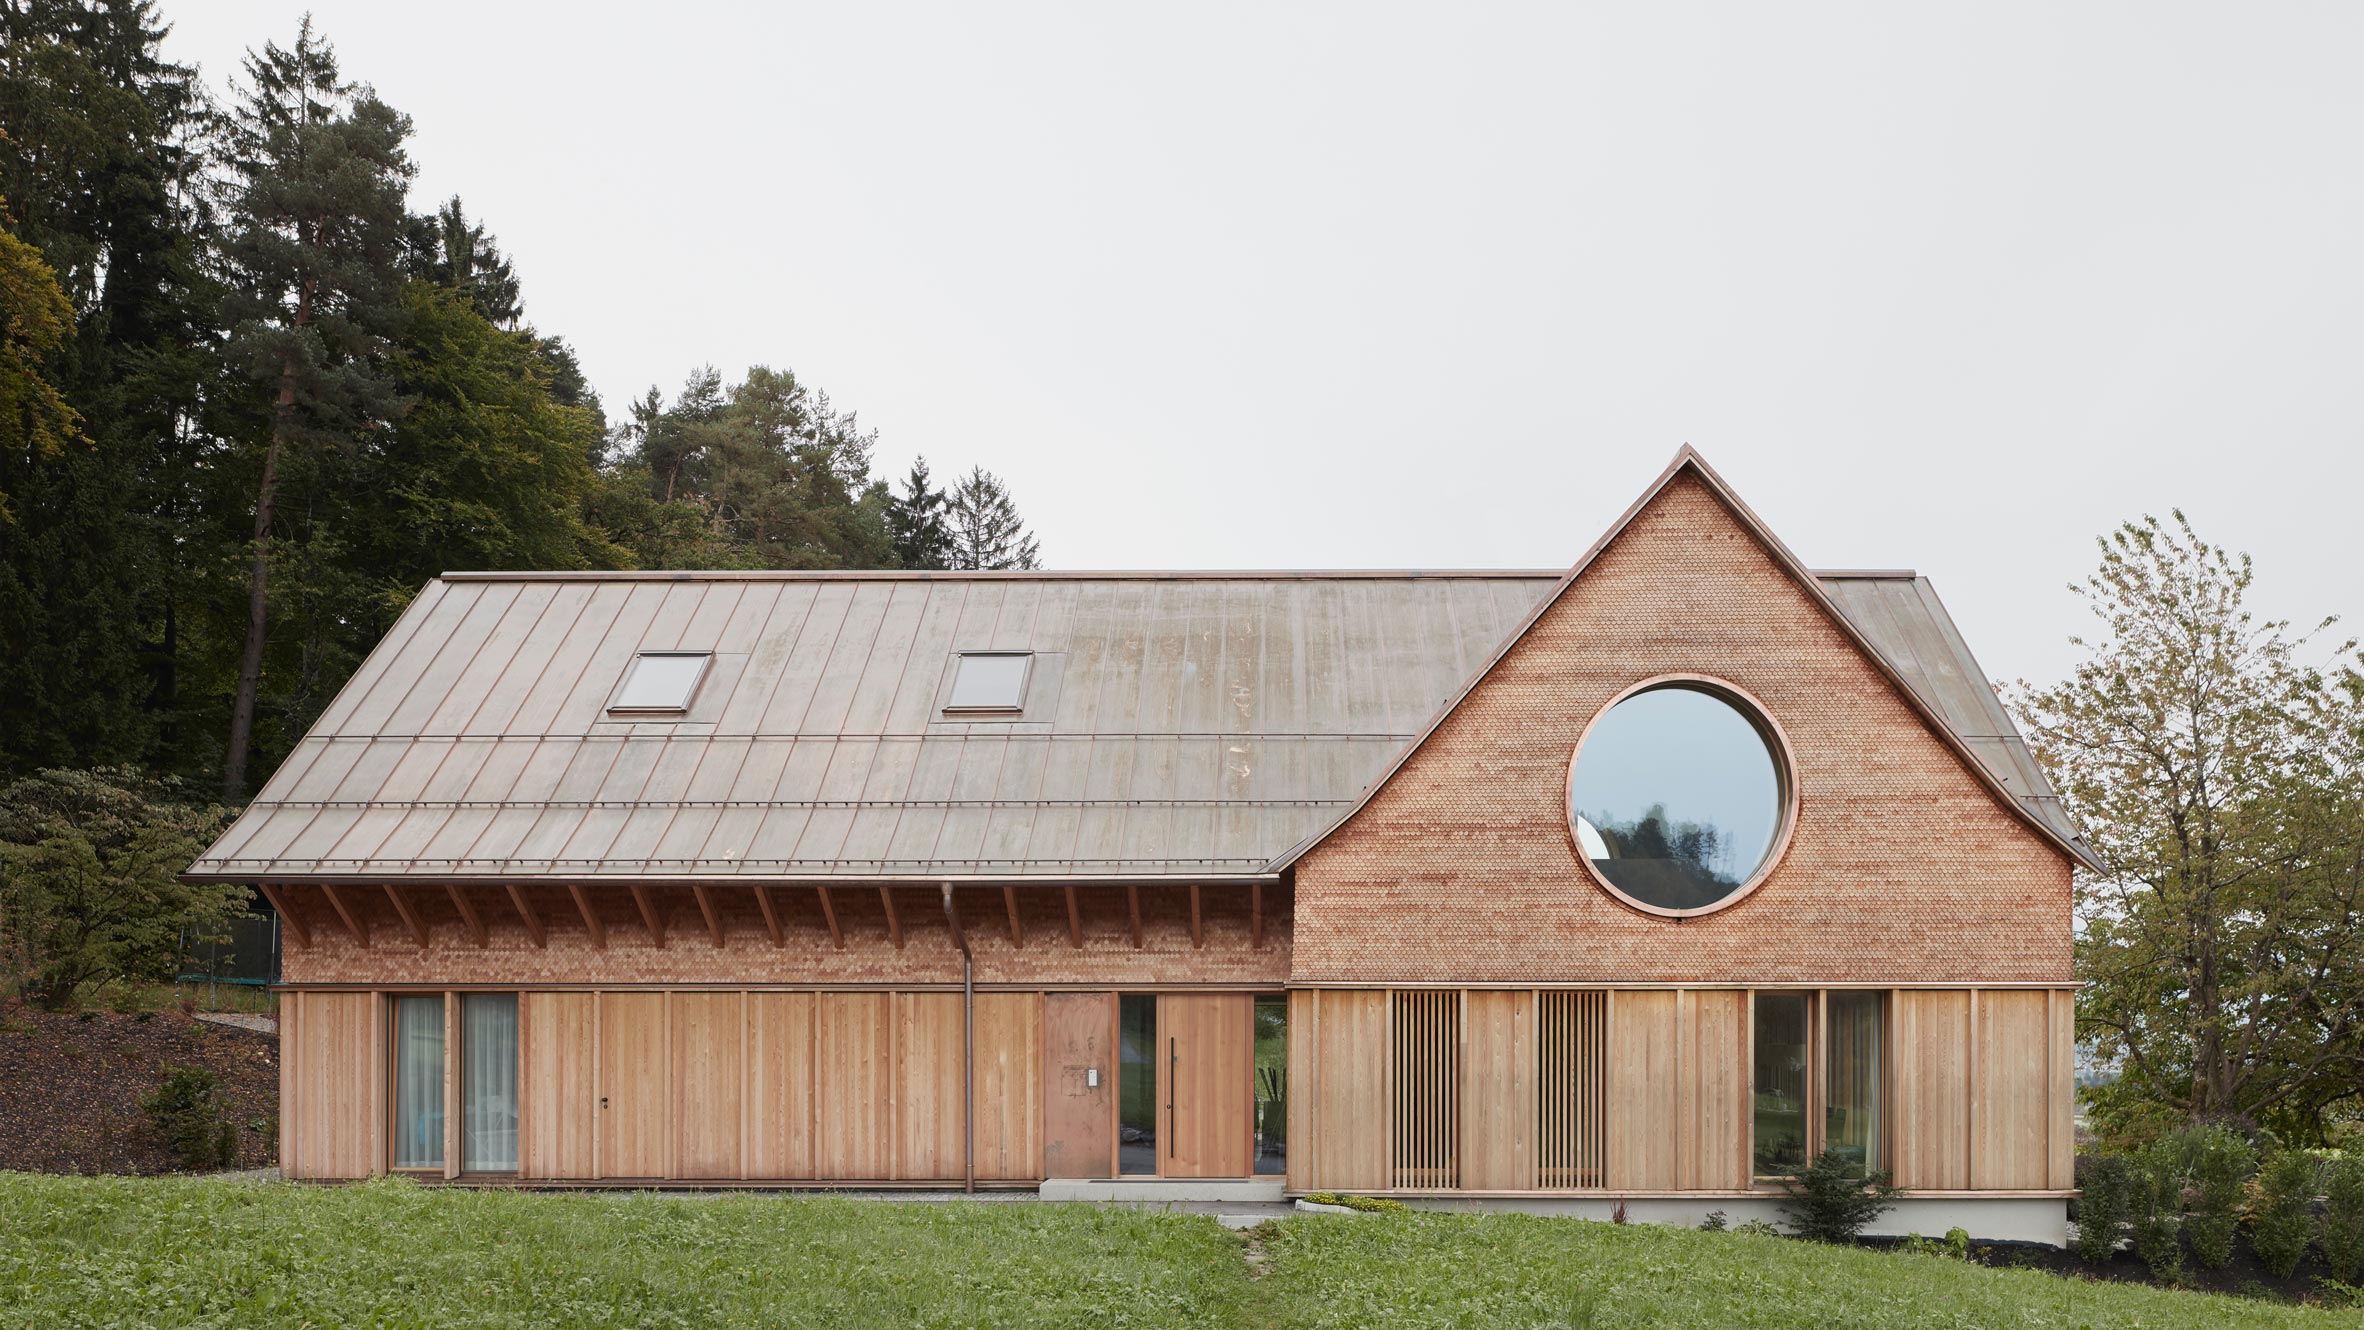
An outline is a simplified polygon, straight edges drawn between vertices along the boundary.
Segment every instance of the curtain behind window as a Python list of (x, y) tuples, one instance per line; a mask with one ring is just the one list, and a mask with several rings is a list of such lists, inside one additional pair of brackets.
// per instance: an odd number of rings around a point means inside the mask
[(462, 1168), (469, 1172), (506, 1172), (518, 1169), (517, 1146), (518, 1110), (518, 1000), (516, 994), (468, 994), (462, 998)]
[(444, 1161), (444, 1011), (441, 997), (399, 997), (394, 1002), (395, 1079), (392, 1166), (398, 1169), (442, 1168)]

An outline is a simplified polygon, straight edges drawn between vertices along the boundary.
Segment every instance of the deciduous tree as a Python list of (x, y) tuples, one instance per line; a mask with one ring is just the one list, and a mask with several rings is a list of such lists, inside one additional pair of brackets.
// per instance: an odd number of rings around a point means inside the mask
[(2251, 563), (2199, 538), (2178, 513), (2172, 527), (2152, 519), (2127, 524), (2102, 542), (2101, 568), (2080, 589), (2100, 625), (2072, 679), (2014, 697), (2034, 745), (2107, 869), (2078, 877), (2079, 1036), (2095, 1051), (2122, 1064), (2123, 1075), (2096, 1102), (2104, 1127), (2139, 1136), (2180, 1121), (2246, 1117), (2302, 1139), (2320, 1139), (2325, 1110), (2364, 1091), (2364, 741), (2364, 675), (2352, 641), (2330, 647), (2247, 610)]
[(111, 978), (168, 979), (182, 925), (215, 923), (244, 909), (250, 897), (246, 887), (181, 882), (178, 875), (227, 823), (231, 810), (191, 800), (176, 782), (151, 780), (132, 768), (83, 771), (47, 770), (0, 787), (0, 949), (14, 985), (27, 1000), (53, 1010), (70, 1005), (93, 985)]

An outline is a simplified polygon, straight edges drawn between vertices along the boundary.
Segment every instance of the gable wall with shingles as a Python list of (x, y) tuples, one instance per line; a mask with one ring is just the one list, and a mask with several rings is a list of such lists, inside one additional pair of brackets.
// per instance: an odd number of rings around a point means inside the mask
[[(1296, 863), (1292, 983), (2065, 982), (2071, 979), (2070, 860), (2009, 812), (1697, 475), (1683, 473), (1642, 510), (1360, 811)], [(1600, 708), (1635, 682), (1672, 672), (1727, 679), (1768, 706), (1793, 748), (1800, 805), (1784, 859), (1751, 896), (1717, 913), (1676, 922), (1625, 907), (1597, 886), (1574, 855), (1565, 808), (1567, 766), (1583, 727)]]

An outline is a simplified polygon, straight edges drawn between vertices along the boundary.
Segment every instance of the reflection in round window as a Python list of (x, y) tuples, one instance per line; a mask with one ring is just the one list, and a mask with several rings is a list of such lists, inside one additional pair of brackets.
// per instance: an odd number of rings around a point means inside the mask
[(1786, 798), (1785, 773), (1764, 725), (1722, 694), (1679, 682), (1628, 695), (1594, 723), (1575, 758), (1569, 784), (1572, 825), (1578, 846), (1602, 877), (1637, 904), (1664, 911), (1692, 911), (1714, 906), (1741, 891), (1764, 866), (1779, 839)]

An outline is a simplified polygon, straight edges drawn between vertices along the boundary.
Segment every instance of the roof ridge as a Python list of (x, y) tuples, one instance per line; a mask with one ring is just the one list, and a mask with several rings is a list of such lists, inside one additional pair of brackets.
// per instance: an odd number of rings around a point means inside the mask
[[(1455, 691), (1345, 811), (1270, 861), (1271, 870), (1284, 870), (1360, 814), (1383, 789), (1619, 536), (1685, 472), (1695, 475), (1839, 629), (1921, 718), (1927, 727), (2016, 819), (2081, 865), (2100, 867), (2090, 848), (2050, 826), (2034, 814), (1954, 728), (1938, 709), (1846, 614), (1823, 585), (1824, 575), (1808, 568), (1688, 442), (1671, 461)], [(1902, 571), (1879, 570), (1836, 575), (1830, 579), (1904, 577)]]

